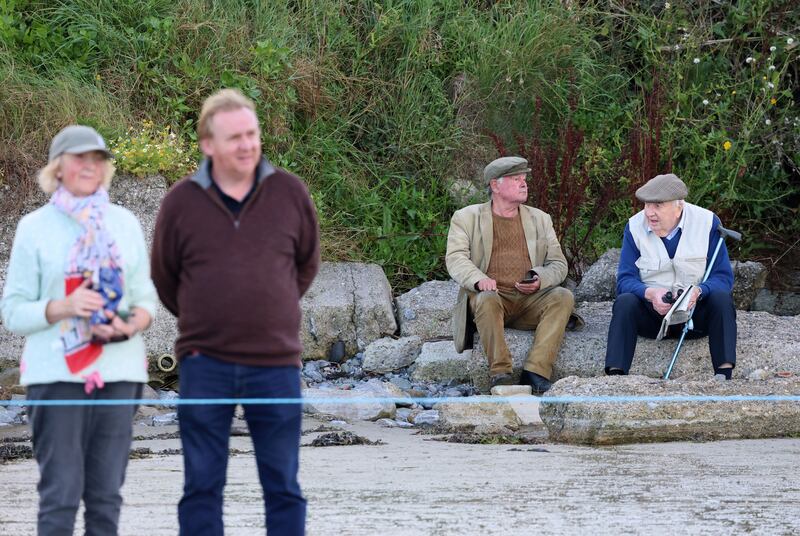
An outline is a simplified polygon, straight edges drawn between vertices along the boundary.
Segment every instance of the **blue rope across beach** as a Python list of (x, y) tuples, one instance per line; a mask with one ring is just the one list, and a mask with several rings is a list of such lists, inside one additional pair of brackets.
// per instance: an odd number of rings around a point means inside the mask
[(361, 405), (387, 403), (400, 404), (408, 404), (415, 403), (423, 405), (440, 404), (460, 404), (509, 403), (522, 404), (531, 402), (557, 404), (620, 404), (643, 403), (651, 404), (672, 403), (783, 402), (800, 403), (800, 395), (676, 395), (654, 396), (627, 395), (611, 396), (488, 396), (424, 398), (404, 397), (353, 397), (263, 398), (173, 399), (158, 400), (154, 399), (47, 400), (10, 400), (0, 401), (0, 406), (105, 406), (128, 405), (158, 406), (199, 405), (275, 405), (307, 404), (316, 406), (325, 405)]

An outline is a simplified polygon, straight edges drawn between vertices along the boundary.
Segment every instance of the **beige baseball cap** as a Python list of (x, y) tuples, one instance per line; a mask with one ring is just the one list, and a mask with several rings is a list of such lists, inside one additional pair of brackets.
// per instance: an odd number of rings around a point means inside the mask
[(70, 125), (61, 130), (52, 140), (49, 151), (48, 162), (52, 162), (56, 158), (64, 153), (73, 154), (79, 154), (94, 151), (99, 151), (104, 153), (107, 158), (113, 158), (113, 154), (109, 151), (103, 138), (96, 130), (90, 127), (81, 125)]

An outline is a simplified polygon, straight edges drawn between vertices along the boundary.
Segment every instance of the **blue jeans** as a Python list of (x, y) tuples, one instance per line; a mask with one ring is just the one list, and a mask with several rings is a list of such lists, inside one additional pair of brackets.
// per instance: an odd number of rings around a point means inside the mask
[[(180, 405), (178, 411), (184, 459), (184, 493), (178, 507), (180, 534), (187, 536), (222, 535), (224, 531), (222, 516), (223, 491), (229, 453), (229, 439), (235, 405)], [(297, 479), (302, 410), (301, 404), (277, 405), (243, 405), (244, 413), (253, 443), (260, 480), (264, 494), (267, 530), (270, 536), (304, 535), (306, 503)], [(193, 354), (182, 359), (180, 370), (180, 394), (182, 399), (201, 398), (300, 398), (300, 370), (294, 367), (259, 367), (228, 363), (203, 354)]]

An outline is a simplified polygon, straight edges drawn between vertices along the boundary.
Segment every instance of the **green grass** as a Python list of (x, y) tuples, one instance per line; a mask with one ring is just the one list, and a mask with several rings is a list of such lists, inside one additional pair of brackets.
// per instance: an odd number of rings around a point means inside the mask
[[(179, 136), (175, 143), (165, 141), (166, 162), (131, 158), (121, 164), (119, 171), (144, 174), (159, 170), (173, 177), (185, 169), (183, 162), (169, 163), (169, 147), (193, 147), (195, 122), (203, 99), (221, 87), (238, 87), (257, 102), (267, 157), (307, 180), (320, 214), (325, 258), (362, 260), (382, 264), (397, 293), (430, 278), (446, 278), (442, 259), (449, 216), (458, 207), (447, 192), (453, 179), (477, 178), (484, 163), (498, 155), (485, 133), (499, 133), (513, 148), (515, 135), (551, 142), (567, 118), (585, 133), (579, 165), (591, 156), (592, 193), (609, 181), (631, 182), (618, 173), (632, 127), (654, 128), (641, 113), (655, 72), (665, 88), (660, 167), (671, 166), (690, 185), (691, 199), (718, 211), (727, 225), (747, 233), (743, 254), (763, 257), (781, 249), (800, 228), (796, 211), (800, 181), (794, 167), (800, 153), (800, 114), (791, 89), (797, 85), (799, 47), (787, 43), (799, 26), (788, 1), (743, 0), (729, 7), (706, 2), (678, 3), (666, 10), (662, 2), (426, 0), (296, 0), (289, 2), (246, 0), (0, 0), (0, 180), (16, 190), (30, 187), (32, 173), (42, 164), (51, 136), (66, 123), (88, 122), (122, 147), (135, 147), (128, 132), (148, 121)], [(587, 243), (583, 258), (617, 244), (631, 204), (620, 197)], [(537, 100), (541, 103), (537, 133), (530, 126)], [(578, 208), (580, 227), (590, 212), (588, 204)]]

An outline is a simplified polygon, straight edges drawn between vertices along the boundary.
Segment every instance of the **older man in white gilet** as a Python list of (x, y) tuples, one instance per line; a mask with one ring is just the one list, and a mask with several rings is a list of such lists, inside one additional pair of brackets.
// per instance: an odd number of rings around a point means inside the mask
[[(723, 242), (706, 282), (700, 283), (720, 236), (720, 220), (713, 212), (684, 201), (689, 192), (686, 186), (675, 174), (657, 175), (636, 191), (636, 197), (645, 204), (644, 209), (629, 219), (624, 231), (623, 243), (617, 278), (617, 293), (608, 335), (605, 369), (607, 375), (624, 375), (630, 371), (638, 335), (656, 339), (664, 317), (678, 293), (694, 285), (688, 308), (696, 307), (693, 317), (694, 329), (688, 332), (687, 339), (708, 336), (714, 372), (730, 379), (736, 359), (736, 315), (732, 297), (733, 275), (727, 250)], [(680, 334), (683, 325), (673, 325), (667, 336)]]

